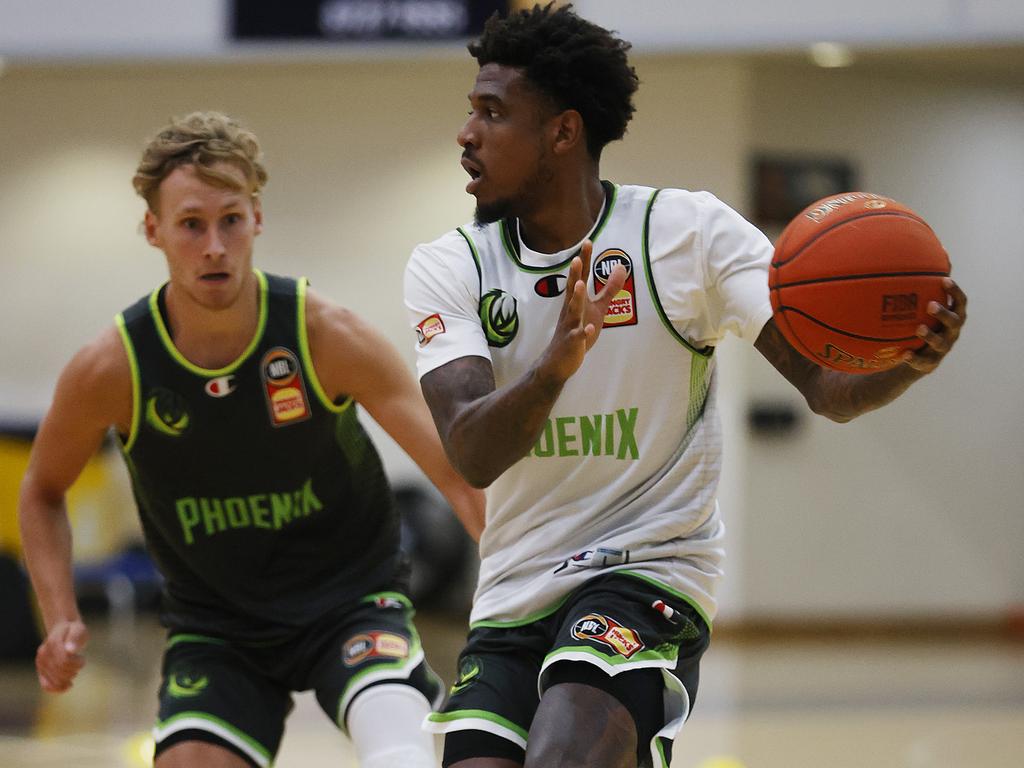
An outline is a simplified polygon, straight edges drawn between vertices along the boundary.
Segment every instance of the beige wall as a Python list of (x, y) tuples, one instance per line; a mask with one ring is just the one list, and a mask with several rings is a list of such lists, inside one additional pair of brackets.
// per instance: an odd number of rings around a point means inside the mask
[[(742, 417), (753, 395), (792, 397), (783, 381), (741, 343), (724, 345), (722, 386), (728, 446), (722, 504), (729, 526), (729, 575), (722, 595), (725, 615), (998, 611), (1024, 596), (1024, 455), (1021, 364), (1005, 350), (1022, 329), (1016, 296), (1024, 285), (1019, 237), (1024, 171), (1021, 93), (930, 83), (882, 85), (850, 75), (824, 78), (805, 72), (756, 68), (721, 58), (640, 57), (638, 113), (626, 141), (607, 150), (603, 174), (619, 181), (710, 189), (742, 211), (748, 200), (746, 166), (751, 148), (847, 154), (861, 166), (864, 185), (908, 201), (937, 226), (972, 297), (972, 320), (963, 343), (935, 380), (924, 383), (897, 406), (842, 429), (818, 420), (789, 442), (765, 444), (747, 439)], [(123, 307), (164, 277), (163, 261), (135, 230), (143, 210), (129, 183), (142, 141), (170, 115), (214, 107), (239, 116), (260, 133), (272, 176), (264, 198), (267, 227), (257, 246), (257, 261), (268, 270), (309, 275), (316, 289), (355, 309), (387, 332), (412, 366), (412, 343), (401, 304), (401, 274), (410, 248), (471, 217), (455, 141), (476, 67), (462, 57), (385, 61), (12, 68), (0, 80), (0, 417), (37, 417), (45, 408), (61, 364)], [(399, 479), (416, 475), (406, 459), (378, 433), (386, 461)]]

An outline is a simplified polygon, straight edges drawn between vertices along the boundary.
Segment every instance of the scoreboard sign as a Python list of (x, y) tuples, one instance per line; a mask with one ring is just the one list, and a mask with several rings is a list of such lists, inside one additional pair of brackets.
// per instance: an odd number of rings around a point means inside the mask
[(293, 41), (456, 40), (476, 36), (482, 31), (484, 23), (496, 10), (506, 14), (510, 0), (288, 0), (233, 0), (232, 34), (234, 39), (241, 41)]

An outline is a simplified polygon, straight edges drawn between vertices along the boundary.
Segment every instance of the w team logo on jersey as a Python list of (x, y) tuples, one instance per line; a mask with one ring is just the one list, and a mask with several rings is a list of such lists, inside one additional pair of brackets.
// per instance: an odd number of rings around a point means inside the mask
[(158, 433), (171, 437), (179, 437), (187, 431), (190, 425), (190, 418), (186, 402), (181, 396), (170, 390), (163, 388), (153, 388), (145, 400), (144, 417), (147, 424)]
[(489, 345), (493, 347), (503, 347), (508, 345), (515, 337), (518, 331), (519, 323), (516, 298), (510, 294), (500, 289), (491, 289), (481, 298), (479, 314), (484, 332)]
[(608, 646), (627, 659), (645, 647), (637, 632), (620, 624), (612, 618), (596, 613), (591, 613), (577, 620), (572, 629), (572, 635), (578, 639), (596, 641)]

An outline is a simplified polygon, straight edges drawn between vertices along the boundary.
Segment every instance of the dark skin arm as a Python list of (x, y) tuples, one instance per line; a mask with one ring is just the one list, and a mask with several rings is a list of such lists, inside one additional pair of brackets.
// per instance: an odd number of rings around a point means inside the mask
[(911, 384), (934, 370), (956, 342), (966, 318), (967, 297), (954, 281), (948, 279), (944, 285), (950, 297), (949, 307), (944, 307), (932, 301), (928, 312), (938, 321), (939, 327), (935, 331), (922, 325), (917, 334), (926, 342), (919, 350), (904, 353), (902, 364), (883, 372), (865, 375), (852, 375), (820, 367), (803, 356), (790, 345), (772, 319), (764, 326), (754, 346), (791, 383), (800, 391), (813, 411), (834, 421), (844, 423), (866, 412), (882, 407), (902, 394)]
[(581, 366), (587, 351), (596, 343), (610, 299), (618, 293), (625, 279), (625, 270), (616, 268), (603, 290), (593, 298), (589, 296), (584, 275), (589, 275), (592, 246), (588, 240), (571, 264), (563, 306), (550, 343), (541, 355), (521, 378), (500, 390), (496, 390), (492, 367), (488, 360), (474, 356), (459, 358), (423, 376), (421, 386), (449, 459), (470, 484), (479, 488), (488, 486), (509, 467), (527, 454), (538, 438), (547, 418), (565, 383)]

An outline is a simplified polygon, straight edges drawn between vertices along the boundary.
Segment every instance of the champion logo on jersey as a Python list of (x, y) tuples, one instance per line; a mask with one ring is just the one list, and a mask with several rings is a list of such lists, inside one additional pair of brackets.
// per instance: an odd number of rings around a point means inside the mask
[(622, 288), (609, 304), (604, 320), (603, 328), (637, 325), (636, 293), (632, 260), (622, 249), (613, 248), (604, 250), (597, 258), (593, 266), (595, 289), (599, 290), (605, 286), (615, 266), (621, 264), (626, 270), (627, 276)]
[(554, 274), (542, 277), (535, 283), (534, 288), (536, 294), (542, 297), (549, 298), (557, 297), (564, 293), (567, 282), (567, 276), (560, 274)]
[(235, 391), (236, 387), (234, 375), (227, 375), (214, 378), (207, 381), (205, 387), (206, 394), (215, 398), (223, 398)]

